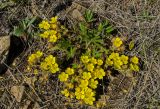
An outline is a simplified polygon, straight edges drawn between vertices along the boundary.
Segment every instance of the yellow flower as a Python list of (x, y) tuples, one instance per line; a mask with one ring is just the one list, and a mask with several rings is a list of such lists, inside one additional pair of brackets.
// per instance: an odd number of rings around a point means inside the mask
[(54, 16), (56, 17), (52, 17), (50, 23), (57, 23), (58, 16)]
[(117, 48), (121, 46), (123, 42), (122, 41), (119, 37), (116, 37), (113, 41), (113, 46), (117, 47)]
[(50, 71), (51, 73), (55, 73), (60, 70), (59, 69), (59, 68), (57, 63), (56, 63), (52, 65), (50, 65)]
[(92, 64), (88, 64), (87, 66), (87, 70), (92, 72), (94, 68), (94, 65)]
[(92, 72), (94, 77), (94, 79), (99, 78), (99, 79), (103, 79), (103, 78), (105, 75), (105, 73), (103, 69), (102, 68), (98, 68), (96, 69)]
[(95, 96), (95, 94), (91, 88), (87, 87), (83, 89), (85, 93), (85, 97), (87, 98), (93, 96)]
[(93, 56), (90, 60), (91, 63), (93, 64), (97, 64), (97, 61)]
[(84, 91), (80, 89), (82, 88), (78, 87), (75, 89), (75, 93), (76, 99), (80, 100), (78, 99), (84, 99), (85, 95), (84, 96)]
[(57, 27), (57, 24), (51, 24), (51, 28), (54, 29), (58, 28)]
[(134, 65), (135, 71), (139, 71), (139, 66), (138, 65)]
[(87, 97), (89, 98), (85, 98), (84, 101), (86, 104), (93, 105), (93, 103), (95, 100), (95, 98), (93, 97)]
[(91, 79), (89, 85), (92, 89), (96, 89), (98, 84), (98, 81), (93, 79)]
[(133, 70), (134, 70), (134, 68), (133, 64), (130, 64), (130, 69)]
[(82, 78), (88, 80), (91, 78), (91, 73), (89, 72), (83, 72)]
[(55, 73), (60, 70), (59, 69), (57, 62), (56, 64), (56, 61), (55, 57), (52, 56), (54, 55), (49, 55), (43, 60), (45, 61), (41, 62), (40, 67), (42, 70), (50, 71), (51, 73)]
[(95, 94), (91, 88), (86, 87), (86, 88), (84, 89), (85, 95), (84, 99), (83, 99), (86, 104), (93, 105), (94, 100), (95, 102), (95, 96), (94, 98)]
[(64, 71), (69, 75), (73, 75), (74, 73), (74, 69), (70, 68), (68, 68)]
[(65, 84), (69, 89), (73, 89), (74, 87), (75, 86), (71, 83), (65, 83)]
[(59, 78), (61, 82), (67, 81), (68, 77), (68, 74), (67, 74), (63, 72), (60, 74), (59, 74), (58, 78)]
[(43, 60), (48, 64), (55, 64), (56, 60), (55, 62), (55, 57), (52, 56), (54, 55), (49, 55)]
[(47, 62), (41, 62), (40, 67), (42, 70), (48, 70), (49, 68), (48, 64), (45, 63)]
[(123, 64), (127, 64), (128, 62), (128, 56), (122, 55), (123, 56), (119, 56), (119, 53), (116, 53), (112, 52), (109, 56), (106, 61), (106, 64), (110, 66), (113, 66), (117, 69), (121, 69), (121, 67)]
[(57, 33), (58, 32), (54, 30), (50, 30), (48, 33), (51, 35), (56, 35)]
[(113, 52), (109, 55), (109, 59), (114, 59), (115, 60), (119, 57), (119, 53), (115, 53)]
[(130, 69), (134, 71), (139, 71), (139, 66), (134, 64), (130, 64)]
[(43, 53), (44, 52), (38, 51), (36, 53), (32, 54), (28, 57), (28, 62), (31, 66), (32, 65), (37, 62), (38, 59), (42, 57)]
[(39, 58), (43, 55), (43, 52), (39, 51), (36, 52), (36, 57)]
[(127, 64), (128, 62), (128, 56), (122, 55), (121, 54), (121, 58), (120, 56), (122, 62), (124, 63), (122, 64)]
[(36, 58), (37, 58), (35, 54), (31, 54), (28, 58), (28, 63), (31, 65), (35, 63), (36, 62)]
[(58, 40), (59, 39), (61, 38), (61, 34), (59, 32), (57, 35)]
[(81, 56), (81, 60), (83, 64), (84, 62), (84, 64), (89, 62), (89, 57), (87, 56)]
[(116, 69), (120, 70), (121, 68), (122, 67), (118, 64), (114, 64), (115, 69)]
[(97, 63), (100, 67), (103, 63), (103, 60), (99, 59), (98, 58)]
[(63, 89), (65, 90), (61, 91), (62, 94), (67, 97), (69, 96), (69, 91), (67, 89)]
[(84, 80), (82, 79), (81, 78), (79, 87), (84, 88), (88, 86), (88, 80)]
[(131, 62), (135, 64), (138, 64), (139, 63), (139, 59), (135, 56), (131, 58)]
[(50, 28), (50, 23), (49, 25), (48, 21), (43, 20), (39, 25), (39, 28), (47, 30)]
[(98, 73), (98, 77), (99, 79), (103, 79), (103, 76), (105, 76), (105, 73), (103, 69), (101, 68), (99, 69), (97, 70), (99, 70)]
[(51, 42), (55, 43), (57, 40), (57, 39), (56, 35), (52, 35), (51, 37), (50, 35), (49, 42)]
[(107, 58), (106, 63), (107, 65), (112, 66), (113, 65), (113, 61), (109, 58)]
[(49, 36), (49, 32), (47, 31), (43, 32), (45, 33), (40, 34), (40, 37), (43, 38), (48, 38)]
[(114, 62), (114, 67), (117, 69), (121, 69), (121, 67), (123, 64), (123, 63), (120, 59), (115, 61)]

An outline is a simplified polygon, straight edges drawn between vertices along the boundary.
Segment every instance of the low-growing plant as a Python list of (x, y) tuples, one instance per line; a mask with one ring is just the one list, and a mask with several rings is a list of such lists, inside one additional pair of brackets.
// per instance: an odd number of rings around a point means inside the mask
[[(40, 32), (39, 37), (47, 43), (52, 46), (44, 49), (43, 52), (39, 50), (32, 54), (28, 58), (28, 66), (27, 68), (29, 72), (34, 72), (37, 76), (40, 71), (43, 76), (43, 73), (52, 74), (58, 73), (58, 78), (63, 84), (61, 94), (68, 98), (72, 99), (76, 99), (80, 102), (89, 105), (96, 105), (96, 97), (98, 93), (96, 92), (96, 88), (100, 85), (99, 80), (103, 80), (104, 77), (108, 76), (108, 72), (112, 72), (113, 69), (126, 76), (129, 73), (137, 72), (140, 70), (139, 65), (139, 58), (136, 56), (127, 56), (124, 52), (125, 46), (124, 42), (121, 37), (115, 36), (117, 37), (109, 37), (114, 29), (106, 20), (101, 22), (95, 22), (94, 14), (90, 11), (87, 11), (85, 15), (86, 21), (77, 24), (77, 29), (72, 30), (72, 28), (67, 28), (62, 25), (58, 21), (58, 17), (52, 17), (50, 21), (44, 20), (39, 24)], [(65, 58), (74, 60), (66, 66), (68, 67), (63, 67), (63, 62), (59, 62)], [(61, 58), (57, 55), (52, 56), (57, 50), (65, 54)], [(106, 40), (110, 41), (111, 44), (106, 45), (105, 39)], [(130, 47), (130, 50), (134, 47)], [(65, 34), (68, 32), (68, 35)], [(79, 47), (76, 46), (79, 45)]]
[(19, 25), (18, 26), (14, 26), (14, 29), (12, 33), (13, 35), (18, 37), (23, 36), (27, 36), (25, 35), (30, 36), (32, 36), (34, 33), (33, 29), (31, 25), (35, 22), (36, 18), (37, 17), (32, 17), (34, 18), (26, 18), (20, 22), (19, 21)]

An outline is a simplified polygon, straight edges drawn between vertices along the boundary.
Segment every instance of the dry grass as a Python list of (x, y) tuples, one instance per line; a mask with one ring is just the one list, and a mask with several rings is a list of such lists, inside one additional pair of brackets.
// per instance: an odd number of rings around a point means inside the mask
[[(144, 69), (137, 74), (136, 84), (129, 86), (129, 92), (120, 98), (108, 99), (109, 105), (105, 108), (118, 109), (156, 109), (160, 108), (160, 4), (160, 0), (74, 0), (73, 2), (85, 8), (89, 8), (95, 12), (100, 16), (109, 20), (118, 30), (118, 34), (127, 37), (130, 41), (130, 39), (134, 39), (136, 43), (136, 47), (130, 52), (127, 53), (130, 55), (135, 55), (139, 56), (144, 63)], [(31, 101), (30, 107), (34, 107), (35, 102), (38, 102), (40, 106), (40, 109), (60, 109), (65, 107), (65, 99), (58, 93), (60, 84), (57, 79), (54, 78), (54, 75), (45, 85), (41, 85), (38, 83), (34, 83), (38, 89), (34, 89), (34, 88), (31, 84), (27, 84), (25, 90), (25, 98), (23, 98), (22, 103), (18, 103), (15, 99), (10, 93), (10, 88), (14, 85), (22, 85), (26, 84), (25, 77), (32, 77), (32, 75), (23, 73), (21, 67), (25, 64), (24, 60), (26, 56), (30, 53), (30, 50), (35, 49), (34, 43), (21, 59), (16, 67), (10, 68), (9, 74), (0, 80), (0, 109), (19, 109), (27, 99)], [(48, 0), (29, 0), (29, 3), (27, 4), (20, 3), (11, 7), (10, 6), (0, 11), (0, 13), (4, 13), (0, 17), (2, 23), (0, 26), (2, 28), (1, 33), (9, 33), (11, 29), (11, 25), (15, 25), (15, 21), (19, 21), (27, 17), (38, 16), (42, 18), (49, 18), (56, 14), (54, 10), (59, 4), (64, 3), (68, 0), (54, 0), (56, 1)], [(67, 18), (72, 24), (73, 20), (70, 15), (69, 17), (65, 10), (61, 10), (59, 14), (62, 19)], [(72, 107), (79, 108), (88, 108), (86, 107), (74, 107), (76, 106), (80, 106), (75, 103), (74, 102)], [(124, 78), (122, 78), (120, 83), (124, 83)], [(67, 14), (62, 15), (63, 11)]]

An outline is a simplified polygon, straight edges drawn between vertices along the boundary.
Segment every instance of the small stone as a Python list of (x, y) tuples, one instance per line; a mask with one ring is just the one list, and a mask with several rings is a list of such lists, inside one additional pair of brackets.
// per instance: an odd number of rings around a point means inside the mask
[(0, 36), (0, 57), (4, 51), (8, 50), (8, 49), (10, 45), (10, 36)]
[(74, 9), (72, 13), (72, 17), (80, 21), (84, 21), (84, 17), (83, 16), (77, 9)]
[(22, 97), (24, 92), (24, 88), (26, 87), (22, 86), (14, 86), (12, 87), (11, 88), (11, 93), (15, 98), (17, 102), (21, 102)]

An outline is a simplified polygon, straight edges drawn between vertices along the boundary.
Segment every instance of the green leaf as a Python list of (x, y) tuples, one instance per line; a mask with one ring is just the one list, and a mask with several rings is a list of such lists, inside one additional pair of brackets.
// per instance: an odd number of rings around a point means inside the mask
[(94, 49), (93, 49), (92, 53), (93, 57), (98, 58), (102, 56), (102, 53)]
[(14, 26), (13, 35), (14, 35), (18, 37), (19, 37), (25, 34), (25, 29), (24, 31), (23, 27), (19, 26)]
[(20, 22), (19, 26), (21, 26), (25, 31), (27, 28), (26, 23), (24, 19), (23, 21)]
[(74, 63), (72, 64), (72, 68), (78, 68), (78, 64)]
[(69, 40), (61, 39), (61, 40), (58, 45), (59, 45), (59, 47), (66, 50), (72, 46)]
[(93, 19), (93, 14), (91, 10), (87, 10), (85, 13), (85, 18), (86, 22), (91, 22), (95, 19)]
[(104, 28), (105, 27), (109, 25), (109, 21), (107, 20), (106, 19), (103, 23)]
[(67, 59), (73, 58), (76, 52), (76, 47), (70, 47), (70, 48), (66, 50), (67, 55)]
[(132, 50), (134, 47), (135, 42), (132, 40), (131, 42), (130, 40), (129, 46), (129, 50)]
[(30, 25), (34, 23), (37, 17), (36, 16), (34, 17), (30, 20), (28, 21), (30, 22), (28, 22), (26, 27), (28, 28)]
[(74, 57), (76, 51), (76, 47), (71, 47), (70, 50), (70, 56), (73, 57)]
[(85, 23), (80, 23), (79, 25), (80, 29), (80, 33), (84, 35), (85, 34), (87, 34), (87, 27), (83, 24)]
[(106, 29), (106, 33), (108, 33), (108, 34), (112, 32), (114, 29), (112, 26), (108, 26)]
[(101, 22), (98, 26), (98, 32), (102, 32), (103, 28), (103, 24)]

